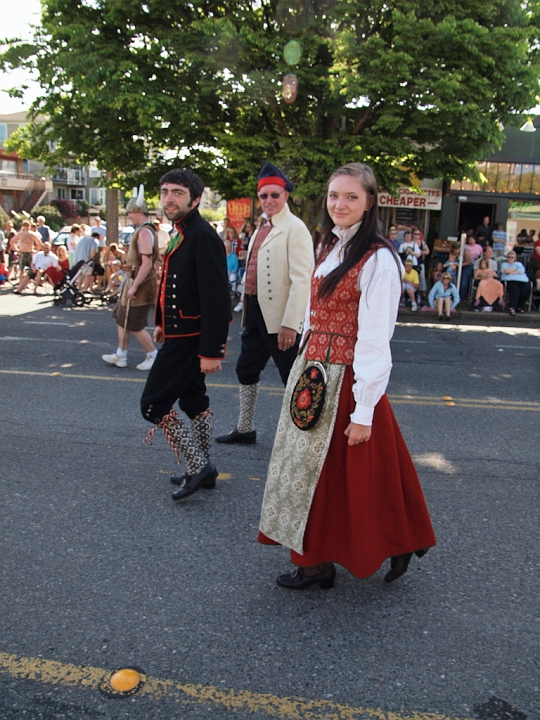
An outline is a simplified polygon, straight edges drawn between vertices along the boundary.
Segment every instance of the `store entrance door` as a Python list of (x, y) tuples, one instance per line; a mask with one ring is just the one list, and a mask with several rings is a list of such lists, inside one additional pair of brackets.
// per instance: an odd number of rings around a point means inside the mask
[(482, 203), (466, 202), (460, 204), (459, 211), (458, 232), (459, 236), (463, 232), (467, 233), (470, 230), (475, 231), (478, 226), (482, 224), (484, 217), (488, 216), (490, 219), (490, 225), (493, 230), (497, 206), (496, 204)]

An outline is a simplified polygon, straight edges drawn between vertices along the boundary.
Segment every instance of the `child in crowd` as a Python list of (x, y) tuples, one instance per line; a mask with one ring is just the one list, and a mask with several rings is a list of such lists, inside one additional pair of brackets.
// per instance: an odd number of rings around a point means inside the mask
[(431, 286), (438, 282), (442, 279), (442, 275), (444, 271), (443, 265), (443, 261), (437, 261), (433, 264), (430, 276)]
[[(232, 292), (236, 292), (239, 263), (238, 256), (232, 252), (232, 242), (225, 239), (224, 244), (226, 250), (227, 260), (227, 268), (230, 287)], [(229, 230), (235, 228), (227, 228)]]
[(404, 264), (405, 268), (405, 272), (402, 279), (402, 301), (406, 293), (411, 302), (411, 311), (417, 311), (418, 307), (416, 300), (416, 291), (419, 286), (419, 277), (417, 272), (413, 267), (413, 261), (411, 258), (407, 258)]

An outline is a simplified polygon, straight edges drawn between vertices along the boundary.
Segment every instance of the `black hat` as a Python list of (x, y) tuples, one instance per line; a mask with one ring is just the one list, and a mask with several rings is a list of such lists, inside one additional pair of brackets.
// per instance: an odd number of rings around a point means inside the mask
[(294, 185), (284, 173), (272, 163), (265, 163), (260, 172), (258, 178), (258, 190), (260, 190), (263, 186), (272, 184), (282, 186), (287, 192), (292, 192), (294, 189)]

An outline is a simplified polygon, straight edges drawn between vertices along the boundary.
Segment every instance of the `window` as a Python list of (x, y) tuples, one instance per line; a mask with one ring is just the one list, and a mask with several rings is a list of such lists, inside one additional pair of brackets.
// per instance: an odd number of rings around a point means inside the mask
[(524, 164), (522, 167), (521, 181), (520, 192), (525, 193), (532, 193), (532, 185), (533, 173), (534, 165), (530, 164)]
[(7, 139), (7, 124), (5, 123), (0, 123), (0, 143), (4, 143)]
[(90, 188), (90, 206), (98, 206), (105, 205), (105, 188)]
[(60, 188), (57, 188), (57, 197), (60, 199), (67, 199), (66, 196), (66, 188)]
[(70, 199), (76, 201), (80, 200), (81, 201), (85, 199), (85, 193), (84, 189), (80, 188), (72, 188), (70, 191)]
[(0, 162), (0, 175), (5, 176), (9, 176), (13, 177), (17, 176), (17, 160), (10, 160), (2, 159)]

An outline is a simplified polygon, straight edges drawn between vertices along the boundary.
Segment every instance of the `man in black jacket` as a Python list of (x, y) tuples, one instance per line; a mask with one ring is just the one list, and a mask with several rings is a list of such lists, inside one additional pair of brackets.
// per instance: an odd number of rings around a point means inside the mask
[[(182, 476), (173, 476), (170, 481), (181, 487), (172, 494), (173, 500), (182, 500), (202, 488), (214, 488), (218, 472), (209, 459), (212, 417), (206, 392), (205, 375), (219, 372), (224, 355), (231, 316), (231, 305), (224, 245), (210, 225), (199, 215), (198, 207), (204, 186), (200, 178), (189, 170), (175, 169), (161, 177), (161, 202), (165, 215), (173, 224), (171, 239), (166, 249), (156, 305), (154, 341), (163, 344), (150, 371), (141, 400), (141, 410), (144, 417), (162, 429), (178, 460), (183, 456), (188, 472)], [(190, 418), (190, 425), (181, 419), (172, 408), (177, 399), (180, 409)]]

